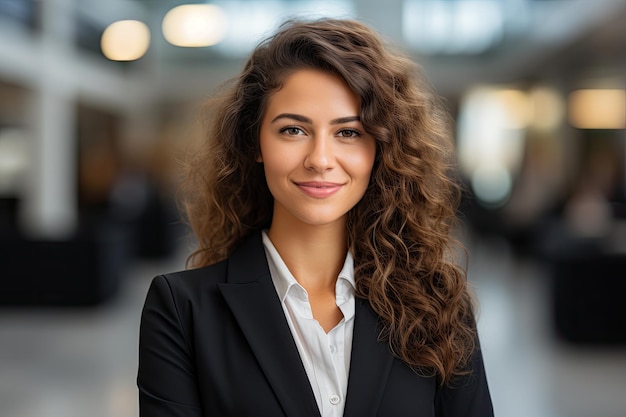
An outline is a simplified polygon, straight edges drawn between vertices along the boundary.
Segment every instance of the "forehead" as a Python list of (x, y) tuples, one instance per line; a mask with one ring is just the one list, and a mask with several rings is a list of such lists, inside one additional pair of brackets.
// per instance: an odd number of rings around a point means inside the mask
[(298, 110), (305, 112), (318, 112), (322, 110), (329, 112), (346, 112), (351, 113), (341, 115), (358, 115), (360, 107), (360, 97), (351, 90), (343, 78), (330, 72), (314, 69), (299, 69), (286, 76), (283, 81), (281, 87), (268, 96), (266, 113), (278, 112), (283, 111), (287, 108), (292, 112)]

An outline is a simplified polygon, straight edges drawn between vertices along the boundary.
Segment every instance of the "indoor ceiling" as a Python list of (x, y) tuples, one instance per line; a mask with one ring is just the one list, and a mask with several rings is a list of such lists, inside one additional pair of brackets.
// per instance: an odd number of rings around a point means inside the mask
[(105, 24), (121, 19), (135, 18), (145, 21), (153, 34), (150, 58), (167, 77), (182, 72), (189, 74), (213, 69), (222, 73), (239, 69), (244, 56), (255, 43), (286, 17), (331, 15), (357, 18), (370, 24), (386, 36), (412, 53), (423, 66), (438, 89), (444, 94), (455, 95), (468, 85), (483, 82), (506, 82), (553, 74), (576, 76), (574, 71), (593, 71), (595, 67), (624, 67), (626, 45), (626, 0), (357, 0), (315, 1), (293, 0), (218, 0), (209, 2), (224, 7), (230, 20), (230, 37), (220, 45), (202, 48), (179, 48), (168, 44), (160, 33), (161, 20), (171, 8), (188, 2), (177, 0), (113, 0), (105, 2), (94, 0), (79, 0), (86, 15)]

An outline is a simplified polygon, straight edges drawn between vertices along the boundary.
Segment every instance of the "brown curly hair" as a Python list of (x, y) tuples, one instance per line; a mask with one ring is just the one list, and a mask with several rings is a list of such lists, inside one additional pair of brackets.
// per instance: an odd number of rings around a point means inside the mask
[(405, 55), (394, 50), (375, 32), (364, 24), (351, 20), (322, 19), (313, 21), (289, 21), (283, 24), (275, 35), (260, 43), (250, 56), (244, 69), (207, 112), (211, 114), (205, 143), (189, 162), (185, 209), (199, 245), (188, 261), (192, 267), (207, 265), (226, 258), (241, 241), (253, 232), (270, 226), (274, 200), (266, 184), (262, 164), (258, 163), (260, 123), (269, 95), (280, 87), (288, 75), (299, 69), (309, 68), (320, 69), (341, 76), (361, 99), (361, 120), (365, 130), (376, 139), (377, 151), (369, 187), (361, 201), (348, 213), (347, 227), (349, 248), (354, 257), (357, 296), (367, 299), (381, 321), (381, 338), (387, 340), (393, 353), (418, 372), (437, 376), (443, 384), (464, 373), (475, 346), (476, 335), (471, 298), (463, 270), (454, 261), (452, 255), (456, 242), (451, 237), (459, 194), (457, 183), (451, 175), (453, 154), (449, 116), (417, 65)]

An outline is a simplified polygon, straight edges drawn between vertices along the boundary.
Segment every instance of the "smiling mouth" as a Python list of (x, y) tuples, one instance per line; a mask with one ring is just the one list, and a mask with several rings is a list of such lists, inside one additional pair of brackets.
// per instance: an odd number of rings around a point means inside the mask
[(343, 184), (334, 183), (326, 182), (302, 182), (298, 183), (295, 183), (301, 191), (305, 194), (311, 197), (316, 198), (323, 198), (331, 196), (340, 190)]

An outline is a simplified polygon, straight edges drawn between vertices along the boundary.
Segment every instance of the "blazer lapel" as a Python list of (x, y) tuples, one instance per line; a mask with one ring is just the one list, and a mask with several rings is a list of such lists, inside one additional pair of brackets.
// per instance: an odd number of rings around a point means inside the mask
[(320, 417), (319, 411), (310, 384), (287, 322), (279, 299), (272, 282), (260, 234), (258, 233), (249, 239), (229, 257), (227, 283), (218, 284), (223, 296), (234, 315), (283, 409), (286, 416)]
[(378, 341), (379, 331), (377, 315), (373, 312), (367, 300), (357, 298), (355, 305), (355, 319), (350, 367), (344, 417), (367, 417), (376, 415), (383, 392), (391, 367), (393, 358), (386, 344)]

